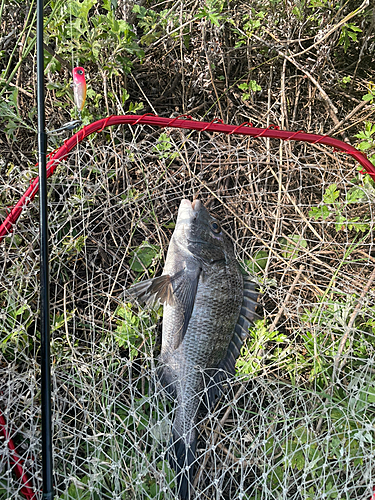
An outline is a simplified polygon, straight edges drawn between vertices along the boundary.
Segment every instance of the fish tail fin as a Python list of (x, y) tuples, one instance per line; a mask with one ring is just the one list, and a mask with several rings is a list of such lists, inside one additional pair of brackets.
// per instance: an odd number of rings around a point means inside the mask
[(176, 473), (175, 481), (176, 481), (178, 495), (181, 500), (190, 500), (193, 489), (194, 467), (195, 455), (197, 440), (195, 431), (188, 443), (184, 439), (173, 427), (172, 431), (171, 443), (171, 450), (169, 454), (169, 463), (171, 467)]

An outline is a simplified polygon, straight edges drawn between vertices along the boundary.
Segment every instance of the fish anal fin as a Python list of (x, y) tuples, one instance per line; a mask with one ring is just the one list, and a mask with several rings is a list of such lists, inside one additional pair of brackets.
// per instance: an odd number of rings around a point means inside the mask
[(165, 365), (159, 365), (157, 371), (157, 375), (161, 385), (166, 394), (174, 401), (177, 397), (177, 393), (176, 388), (169, 370), (167, 366)]

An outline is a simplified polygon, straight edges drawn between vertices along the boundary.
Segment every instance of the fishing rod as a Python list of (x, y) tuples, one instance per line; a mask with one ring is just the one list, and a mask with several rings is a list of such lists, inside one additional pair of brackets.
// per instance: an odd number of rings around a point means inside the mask
[(46, 161), (47, 139), (45, 127), (45, 103), (44, 80), (44, 51), (43, 47), (44, 29), (44, 0), (37, 0), (37, 97), (38, 119), (38, 147), (39, 181), (40, 230), (40, 275), (41, 333), (41, 393), (42, 405), (41, 409), (42, 421), (42, 459), (43, 493), (43, 500), (52, 500), (54, 496), (53, 485), (52, 426), (51, 393), (50, 346), (50, 308), (49, 285), (49, 258), (48, 235), (47, 190), (47, 176)]

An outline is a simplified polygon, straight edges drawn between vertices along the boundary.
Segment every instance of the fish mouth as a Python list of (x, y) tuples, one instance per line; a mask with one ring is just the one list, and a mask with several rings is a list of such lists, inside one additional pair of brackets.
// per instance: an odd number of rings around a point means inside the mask
[(182, 199), (181, 202), (180, 207), (181, 211), (186, 212), (190, 212), (191, 214), (191, 209), (195, 216), (198, 213), (202, 206), (202, 202), (198, 199), (193, 200), (193, 202), (187, 199)]
[(204, 239), (200, 238), (193, 229), (193, 223), (197, 218), (200, 212), (204, 206), (200, 200), (196, 199), (192, 201), (185, 199), (181, 200), (178, 217), (178, 226), (177, 231), (180, 231), (180, 234), (184, 236), (185, 241), (190, 245), (209, 245), (210, 243)]
[(176, 229), (175, 228), (176, 235), (178, 234), (186, 241), (190, 244), (206, 244), (206, 241), (202, 240), (195, 235), (193, 236), (192, 226), (203, 206), (202, 202), (198, 199), (191, 201), (187, 199), (181, 199), (178, 215)]
[(203, 206), (202, 202), (198, 199), (196, 199), (192, 202), (186, 198), (181, 201), (178, 213), (178, 221), (182, 223), (189, 224), (193, 222), (197, 217)]
[(194, 211), (197, 212), (200, 210), (202, 204), (200, 200), (199, 199), (195, 199), (192, 203), (191, 205)]

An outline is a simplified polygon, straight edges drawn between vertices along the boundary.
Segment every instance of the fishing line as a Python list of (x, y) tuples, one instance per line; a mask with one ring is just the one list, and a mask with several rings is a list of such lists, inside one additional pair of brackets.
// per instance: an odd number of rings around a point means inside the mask
[[(83, 100), (83, 104), (81, 109), (79, 105), (76, 100), (76, 84), (74, 81), (74, 75), (73, 77), (73, 81), (70, 85), (73, 91), (73, 102), (77, 109), (78, 114), (78, 118), (70, 121), (64, 124), (60, 127), (47, 132), (49, 136), (50, 135), (60, 135), (67, 131), (73, 131), (82, 124), (82, 119), (81, 110), (84, 104), (85, 98)], [(79, 63), (78, 58), (77, 58), (75, 63), (73, 40), (72, 8), (70, 1), (69, 3), (69, 17), (70, 23), (71, 49), (71, 60), (72, 74), (68, 74), (71, 79)]]

